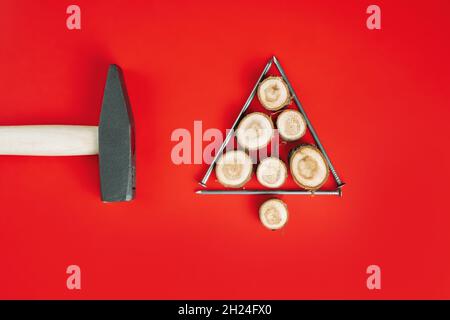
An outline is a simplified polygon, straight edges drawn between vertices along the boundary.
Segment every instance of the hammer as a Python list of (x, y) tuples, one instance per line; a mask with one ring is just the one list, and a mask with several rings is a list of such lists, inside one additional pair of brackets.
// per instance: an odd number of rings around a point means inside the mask
[(121, 69), (116, 65), (110, 65), (104, 92), (99, 126), (49, 125), (9, 126), (0, 126), (0, 155), (54, 156), (99, 155), (99, 159), (101, 190), (101, 199), (105, 202), (129, 201), (134, 198), (135, 190), (135, 172), (134, 127), (131, 109), (125, 86)]

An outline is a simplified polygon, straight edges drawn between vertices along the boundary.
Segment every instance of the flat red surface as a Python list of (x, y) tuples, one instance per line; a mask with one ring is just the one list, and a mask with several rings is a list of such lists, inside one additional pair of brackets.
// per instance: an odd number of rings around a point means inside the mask
[[(136, 123), (137, 169), (137, 198), (131, 203), (105, 204), (100, 201), (97, 157), (48, 158), (0, 156), (0, 298), (181, 298), (293, 299), (308, 298), (450, 298), (450, 239), (449, 168), (449, 46), (448, 1), (375, 1), (382, 9), (382, 31), (370, 31), (365, 26), (368, 1), (257, 1), (176, 1), (75, 1), (82, 9), (82, 31), (70, 31), (65, 27), (66, 7), (71, 3), (63, 1), (1, 1), (0, 6), (0, 125), (35, 124), (97, 124), (108, 65), (117, 62), (123, 69)], [(269, 232), (260, 225), (256, 209), (267, 198), (255, 196), (201, 196), (194, 194), (207, 165), (174, 165), (171, 161), (171, 132), (178, 127), (193, 130), (193, 120), (203, 120), (203, 128), (229, 128), (269, 57), (274, 54), (279, 58), (340, 175), (346, 183), (343, 198), (284, 196), (291, 214), (289, 223), (281, 232)], [(366, 268), (375, 263), (382, 269), (382, 290), (370, 292), (366, 286)], [(82, 289), (71, 291), (66, 288), (66, 266), (78, 264), (82, 271)]]

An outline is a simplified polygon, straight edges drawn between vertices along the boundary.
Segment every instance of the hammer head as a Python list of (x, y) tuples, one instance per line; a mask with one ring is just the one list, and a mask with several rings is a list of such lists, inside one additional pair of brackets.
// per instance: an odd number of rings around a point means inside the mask
[(135, 172), (134, 127), (133, 119), (130, 105), (121, 69), (116, 65), (110, 65), (105, 88), (100, 119), (99, 130), (99, 158), (102, 201), (108, 202), (129, 201), (134, 198), (135, 190)]

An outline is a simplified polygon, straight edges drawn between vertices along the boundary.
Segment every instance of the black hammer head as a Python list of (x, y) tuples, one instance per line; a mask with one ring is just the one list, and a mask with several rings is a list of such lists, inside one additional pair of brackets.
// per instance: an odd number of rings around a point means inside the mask
[(105, 88), (100, 119), (99, 130), (99, 158), (102, 201), (108, 202), (129, 201), (134, 198), (135, 188), (135, 178), (134, 127), (131, 109), (122, 75), (121, 69), (116, 65), (110, 65)]

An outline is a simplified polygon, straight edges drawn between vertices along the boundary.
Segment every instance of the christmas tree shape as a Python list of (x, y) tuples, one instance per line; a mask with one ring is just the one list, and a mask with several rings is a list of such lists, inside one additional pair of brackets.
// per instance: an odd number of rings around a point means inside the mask
[[(250, 95), (245, 103), (222, 144), (212, 161), (203, 178), (199, 184), (206, 189), (199, 190), (195, 193), (202, 194), (241, 194), (254, 195), (258, 194), (263, 195), (330, 195), (342, 196), (342, 187), (345, 183), (341, 181), (337, 173), (318, 136), (304, 110), (297, 96), (277, 58), (274, 55), (267, 63), (255, 85)], [(293, 102), (296, 108), (303, 116), (307, 126), (308, 131), (313, 143), (322, 154), (331, 174), (335, 186), (331, 189), (323, 190), (322, 187), (318, 190), (309, 190), (303, 189), (297, 186), (293, 189), (263, 189), (259, 188), (223, 189), (208, 189), (207, 183), (218, 160), (223, 153), (226, 147), (232, 138), (234, 139), (234, 133), (241, 120), (244, 118), (251, 104), (254, 99), (259, 85), (267, 76), (273, 64), (287, 86), (291, 95)]]

